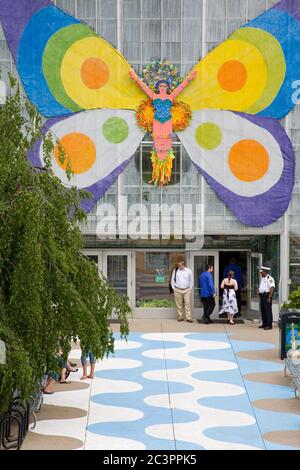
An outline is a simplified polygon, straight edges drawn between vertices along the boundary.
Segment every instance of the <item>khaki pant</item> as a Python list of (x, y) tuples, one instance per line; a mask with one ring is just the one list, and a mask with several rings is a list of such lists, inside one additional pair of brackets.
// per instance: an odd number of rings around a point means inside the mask
[(185, 289), (181, 289), (175, 288), (174, 291), (174, 296), (177, 310), (177, 314), (179, 319), (184, 319), (184, 315), (186, 319), (187, 320), (188, 320), (192, 319), (191, 308), (191, 297), (192, 289), (189, 288)]

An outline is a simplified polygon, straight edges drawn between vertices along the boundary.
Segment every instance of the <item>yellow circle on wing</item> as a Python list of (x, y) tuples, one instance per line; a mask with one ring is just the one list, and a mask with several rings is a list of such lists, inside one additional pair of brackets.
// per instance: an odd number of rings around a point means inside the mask
[(67, 50), (61, 63), (61, 79), (66, 93), (74, 102), (83, 108), (87, 109), (106, 108), (119, 108), (134, 109), (140, 102), (144, 95), (134, 82), (130, 79), (129, 74), (130, 67), (122, 55), (103, 39), (96, 36), (81, 39), (77, 41)]
[[(206, 108), (225, 109), (240, 111), (244, 111), (256, 102), (263, 95), (267, 82), (267, 66), (264, 58), (260, 51), (254, 45), (242, 40), (227, 40), (215, 49), (210, 52), (203, 60), (198, 63), (194, 69), (198, 72), (195, 80), (182, 92), (181, 98), (189, 104), (193, 110)], [(233, 66), (241, 72), (240, 83), (243, 86), (237, 86), (236, 78), (232, 77), (232, 83), (230, 83), (230, 66)]]
[(259, 141), (245, 139), (238, 142), (231, 148), (228, 159), (228, 163), (231, 170), (235, 177), (244, 182), (253, 182), (262, 178), (268, 170), (270, 162), (270, 157), (265, 147)]
[[(61, 154), (59, 145), (56, 145), (54, 152), (56, 161), (60, 167), (65, 171), (68, 166), (74, 174), (80, 174), (86, 172), (92, 167), (96, 160), (96, 148), (92, 140), (86, 135), (82, 133), (70, 133), (60, 138), (60, 144), (64, 152), (64, 155)], [(62, 156), (64, 160), (62, 163)]]

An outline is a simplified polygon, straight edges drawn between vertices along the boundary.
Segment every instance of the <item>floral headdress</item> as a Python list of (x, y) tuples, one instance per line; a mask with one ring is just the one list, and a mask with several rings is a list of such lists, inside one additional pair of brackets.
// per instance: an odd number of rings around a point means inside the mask
[(171, 92), (183, 81), (183, 77), (180, 74), (177, 69), (172, 63), (168, 61), (163, 61), (157, 60), (147, 65), (143, 70), (142, 77), (144, 82), (154, 91), (157, 91), (160, 83), (166, 83), (170, 92)]

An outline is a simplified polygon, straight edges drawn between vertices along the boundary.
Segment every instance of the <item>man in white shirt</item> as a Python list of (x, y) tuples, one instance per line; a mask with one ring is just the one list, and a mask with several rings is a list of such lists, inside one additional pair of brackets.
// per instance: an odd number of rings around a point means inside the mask
[(175, 268), (172, 274), (171, 283), (174, 293), (175, 300), (177, 311), (178, 318), (177, 319), (178, 322), (184, 321), (185, 318), (188, 323), (193, 323), (191, 311), (191, 295), (193, 287), (193, 274), (191, 270), (185, 266), (184, 260), (180, 260), (182, 261), (178, 262), (177, 269)]
[(273, 321), (272, 308), (272, 298), (274, 293), (275, 287), (275, 282), (273, 277), (269, 275), (270, 268), (261, 265), (260, 271), (261, 275), (261, 279), (259, 287), (260, 304), (262, 320), (262, 325), (259, 326), (259, 328), (263, 328), (265, 330), (271, 330)]

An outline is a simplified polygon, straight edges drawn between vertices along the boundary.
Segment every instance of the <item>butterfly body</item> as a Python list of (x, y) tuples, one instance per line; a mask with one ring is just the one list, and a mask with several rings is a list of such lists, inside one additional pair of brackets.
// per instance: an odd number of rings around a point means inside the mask
[(172, 117), (171, 114), (172, 102), (170, 99), (166, 98), (166, 99), (157, 98), (153, 100), (154, 110), (155, 110), (154, 119), (162, 124), (173, 118)]
[(170, 182), (172, 167), (172, 162), (175, 158), (172, 149), (172, 137), (173, 131), (172, 110), (173, 102), (176, 98), (189, 84), (197, 75), (196, 71), (192, 72), (187, 79), (182, 81), (173, 91), (170, 91), (169, 84), (170, 80), (168, 76), (165, 80), (159, 80), (154, 85), (157, 93), (153, 92), (151, 88), (137, 76), (137, 75), (132, 69), (129, 75), (148, 96), (152, 100), (154, 111), (152, 134), (154, 144), (154, 148), (151, 154), (151, 160), (153, 169), (151, 183), (159, 184), (161, 186)]

